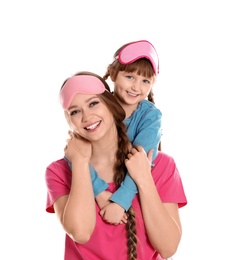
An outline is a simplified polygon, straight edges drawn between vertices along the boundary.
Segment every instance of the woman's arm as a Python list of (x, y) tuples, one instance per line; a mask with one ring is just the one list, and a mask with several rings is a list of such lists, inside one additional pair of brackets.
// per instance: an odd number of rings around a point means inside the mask
[(178, 211), (178, 205), (174, 203), (162, 203), (161, 199), (159, 195), (151, 173), (151, 164), (152, 152), (148, 152), (148, 157), (142, 147), (138, 146), (137, 148), (133, 148), (126, 161), (126, 165), (131, 176), (136, 183), (138, 188), (141, 205), (142, 213), (147, 233), (150, 241), (152, 245), (160, 254), (164, 258), (172, 256), (176, 251), (178, 247), (181, 237), (182, 232), (181, 229), (181, 224)]
[(65, 155), (72, 163), (72, 176), (71, 189), (69, 195), (63, 196), (58, 199), (54, 204), (54, 208), (56, 213), (59, 218), (62, 225), (67, 234), (75, 241), (79, 243), (83, 243), (87, 242), (90, 238), (95, 226), (96, 220), (95, 203), (93, 190), (91, 178), (90, 173), (89, 164), (91, 153), (91, 144), (83, 140), (75, 138), (69, 139), (67, 147), (65, 150)]
[[(94, 197), (97, 197), (100, 193), (104, 191), (108, 188), (108, 184), (103, 180), (99, 177), (96, 171), (92, 165), (90, 163), (90, 173), (92, 181), (93, 189), (94, 193)], [(65, 156), (64, 158), (67, 162), (70, 168), (71, 170), (72, 168), (72, 164)]]

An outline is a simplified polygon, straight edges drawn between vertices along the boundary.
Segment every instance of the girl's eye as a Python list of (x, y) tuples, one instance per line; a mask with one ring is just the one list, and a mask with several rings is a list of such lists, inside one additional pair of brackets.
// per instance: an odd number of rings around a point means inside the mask
[(129, 79), (133, 79), (133, 76), (129, 75), (125, 76)]
[(148, 80), (144, 80), (142, 81), (146, 84), (150, 84), (150, 81)]

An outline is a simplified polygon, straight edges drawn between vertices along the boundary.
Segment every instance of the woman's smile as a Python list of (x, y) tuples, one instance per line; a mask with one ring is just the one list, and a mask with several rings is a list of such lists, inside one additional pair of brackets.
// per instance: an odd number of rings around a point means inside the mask
[(93, 124), (92, 124), (89, 126), (85, 127), (85, 128), (87, 131), (91, 131), (97, 129), (100, 124), (101, 124), (101, 120), (97, 122)]

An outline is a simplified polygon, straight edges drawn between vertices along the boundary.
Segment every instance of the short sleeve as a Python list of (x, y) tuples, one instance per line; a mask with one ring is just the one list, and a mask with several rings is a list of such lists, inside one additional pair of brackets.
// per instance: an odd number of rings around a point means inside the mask
[(63, 159), (51, 163), (46, 169), (45, 176), (46, 185), (47, 189), (46, 210), (46, 211), (50, 213), (55, 213), (53, 205), (56, 200), (61, 196), (69, 194), (70, 190), (71, 182), (71, 173), (67, 162)]
[(163, 203), (177, 203), (179, 207), (180, 208), (186, 205), (187, 204), (187, 200), (184, 189), (181, 177), (178, 170), (176, 166), (176, 164), (173, 158), (167, 155), (162, 152), (159, 152), (157, 157), (154, 162), (155, 166), (152, 169), (152, 173), (158, 192)]

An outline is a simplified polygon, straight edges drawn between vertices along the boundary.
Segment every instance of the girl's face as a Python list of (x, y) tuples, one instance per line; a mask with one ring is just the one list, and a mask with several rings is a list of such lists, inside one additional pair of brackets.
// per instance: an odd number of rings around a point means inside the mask
[(126, 106), (129, 105), (133, 106), (137, 106), (139, 102), (145, 99), (148, 95), (154, 83), (154, 78), (146, 78), (142, 76), (137, 74), (136, 72), (129, 73), (124, 71), (119, 71), (117, 75), (116, 79), (114, 82), (114, 93), (115, 95), (119, 100), (121, 104)]
[(116, 127), (113, 116), (106, 106), (100, 99), (97, 95), (81, 94), (76, 94), (72, 101), (70, 106), (67, 111), (68, 113), (68, 117), (69, 123), (72, 128), (76, 132), (82, 137), (83, 137), (89, 141), (96, 141), (100, 140), (104, 137), (109, 136), (109, 134), (116, 133)]

